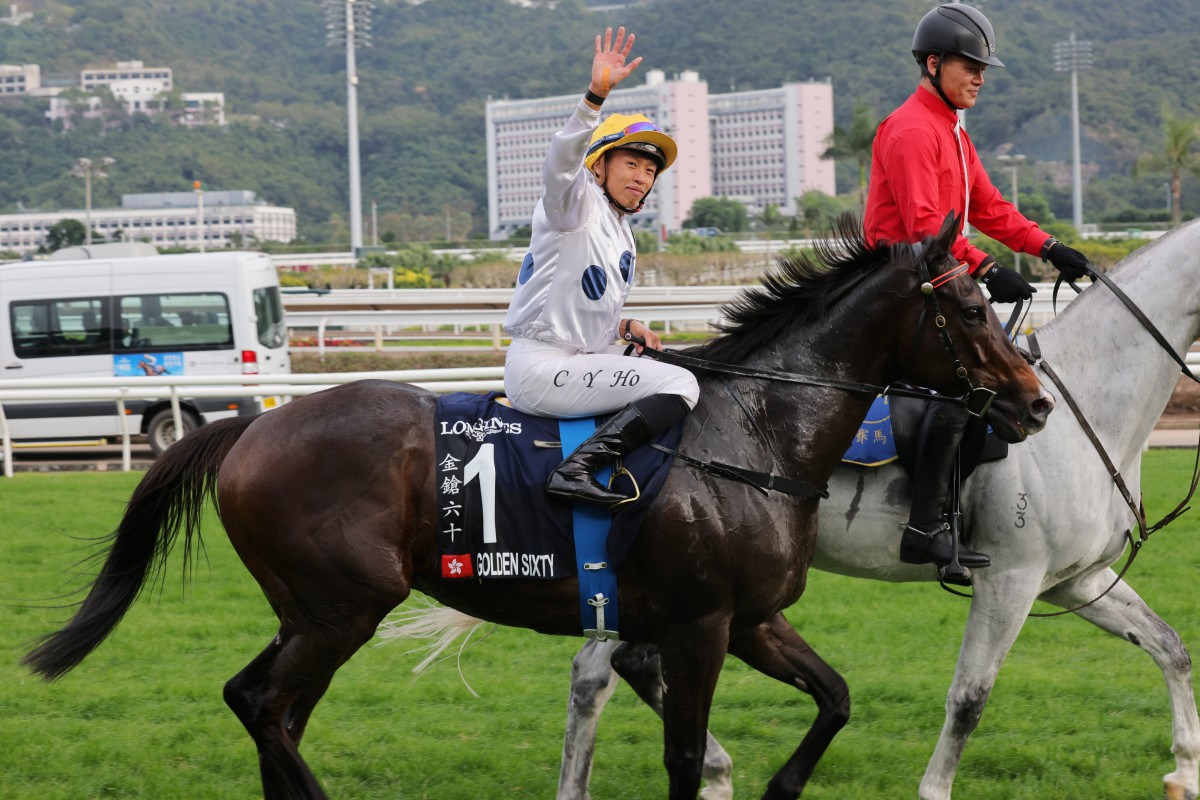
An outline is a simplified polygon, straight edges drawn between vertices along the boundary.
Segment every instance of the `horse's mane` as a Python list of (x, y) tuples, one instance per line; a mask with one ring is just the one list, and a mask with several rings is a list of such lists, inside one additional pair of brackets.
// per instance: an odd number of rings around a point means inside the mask
[(830, 307), (884, 263), (901, 259), (912, 252), (911, 248), (882, 245), (868, 246), (858, 218), (845, 213), (838, 220), (836, 230), (822, 238), (815, 246), (815, 259), (805, 254), (794, 257), (781, 257), (760, 279), (760, 286), (746, 289), (722, 307), (724, 321), (716, 326), (722, 335), (693, 350), (696, 356), (724, 363), (740, 363), (763, 344), (774, 340), (792, 326), (809, 324), (824, 317)]

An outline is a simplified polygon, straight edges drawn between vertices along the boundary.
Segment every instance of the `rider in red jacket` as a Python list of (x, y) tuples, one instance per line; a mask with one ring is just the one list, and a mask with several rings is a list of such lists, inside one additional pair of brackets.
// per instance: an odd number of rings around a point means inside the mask
[[(915, 242), (936, 234), (950, 212), (1014, 250), (1048, 259), (1069, 281), (1081, 278), (1088, 259), (1080, 252), (1058, 242), (1023, 215), (992, 186), (957, 112), (974, 106), (988, 66), (1004, 67), (996, 55), (995, 34), (987, 18), (973, 6), (954, 2), (934, 8), (922, 18), (913, 36), (912, 53), (921, 67), (921, 82), (912, 96), (881, 123), (874, 138), (872, 167), (863, 227), (868, 242)], [(944, 506), (954, 458), (969, 416), (963, 411), (943, 403), (930, 403), (921, 427), (915, 463), (912, 510), (900, 544), (902, 562), (949, 564), (952, 552), (951, 534), (944, 520)], [(951, 252), (970, 267), (971, 274), (986, 284), (995, 302), (1011, 302), (1030, 298), (1033, 288), (1016, 271), (998, 265), (993, 257), (972, 245), (960, 232)], [(958, 562), (969, 569), (989, 566), (988, 555), (962, 548)]]

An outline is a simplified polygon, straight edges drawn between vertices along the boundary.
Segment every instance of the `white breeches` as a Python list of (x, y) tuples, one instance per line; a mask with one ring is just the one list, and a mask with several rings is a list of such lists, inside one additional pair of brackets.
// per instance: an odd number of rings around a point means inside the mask
[(512, 405), (520, 411), (538, 416), (557, 417), (582, 417), (610, 413), (642, 398), (657, 394), (679, 394), (693, 409), (698, 399), (699, 388), (695, 376), (686, 369), (647, 358), (627, 357), (623, 355), (624, 345), (615, 345), (604, 353), (581, 353), (568, 346), (520, 338), (513, 340), (507, 353), (504, 375), (505, 392)]

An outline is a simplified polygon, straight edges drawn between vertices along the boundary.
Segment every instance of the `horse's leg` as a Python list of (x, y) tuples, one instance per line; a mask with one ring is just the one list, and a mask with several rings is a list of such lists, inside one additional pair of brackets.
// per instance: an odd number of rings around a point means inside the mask
[(947, 696), (945, 722), (919, 788), (919, 800), (949, 800), (955, 774), (968, 738), (977, 726), (1001, 666), (1020, 631), (1038, 593), (1038, 576), (1031, 571), (998, 573), (984, 578), (982, 570), (975, 581), (974, 594), (954, 677)]
[[(1196, 800), (1200, 792), (1198, 765), (1200, 758), (1200, 727), (1191, 679), (1191, 661), (1189, 653), (1177, 632), (1150, 609), (1131, 587), (1122, 580), (1105, 596), (1075, 613), (1100, 628), (1141, 648), (1151, 656), (1163, 673), (1170, 696), (1173, 722), (1172, 750), (1176, 760), (1176, 770), (1164, 777), (1164, 789), (1167, 800)], [(1091, 601), (1116, 579), (1113, 570), (1106, 570), (1085, 580), (1067, 582), (1044, 595), (1044, 599), (1067, 608)]]
[(557, 800), (589, 800), (588, 786), (592, 767), (596, 733), (600, 715), (616, 686), (616, 676), (610, 663), (612, 653), (619, 643), (613, 640), (603, 641), (588, 639), (574, 659), (572, 665), (568, 717), (563, 749)]
[[(652, 645), (590, 639), (582, 647), (572, 664), (570, 701), (557, 800), (587, 800), (599, 717), (616, 687), (615, 676), (623, 678), (659, 717), (663, 716), (662, 690), (663, 682), (658, 649)], [(711, 733), (707, 733), (702, 778), (706, 785), (700, 794), (701, 800), (731, 800), (733, 794), (731, 778), (732, 762), (728, 754)]]
[(816, 766), (835, 736), (849, 720), (850, 702), (848, 686), (839, 674), (823, 661), (799, 635), (781, 614), (777, 615), (731, 642), (729, 652), (760, 672), (801, 690), (812, 696), (818, 707), (816, 719), (798, 747), (785, 764), (772, 778), (763, 796), (764, 800), (790, 800), (799, 796)]
[(710, 619), (672, 626), (659, 642), (665, 689), (663, 714), (664, 728), (664, 763), (669, 779), (668, 800), (695, 800), (701, 784), (707, 722), (715, 689), (729, 641), (728, 621)]
[[(623, 642), (611, 654), (612, 669), (633, 688), (637, 695), (661, 717), (663, 716), (663, 682), (660, 659), (657, 648), (652, 645)], [(706, 732), (706, 742), (702, 775), (706, 785), (699, 795), (704, 800), (729, 800), (733, 797), (732, 776), (732, 761), (729, 755), (710, 732)]]
[(264, 799), (273, 800), (324, 800), (326, 796), (299, 753), (298, 743), (311, 712), (329, 684), (334, 672), (374, 635), (381, 613), (375, 618), (346, 615), (334, 624), (311, 624), (298, 633), (285, 624), (274, 641), (244, 669), (226, 684), (224, 697), (254, 741), (258, 752)]

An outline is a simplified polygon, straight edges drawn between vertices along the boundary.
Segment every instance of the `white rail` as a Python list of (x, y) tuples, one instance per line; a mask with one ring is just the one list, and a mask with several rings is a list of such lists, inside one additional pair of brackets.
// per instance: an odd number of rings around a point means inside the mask
[(133, 379), (108, 377), (4, 380), (0, 385), (0, 450), (3, 458), (5, 477), (13, 477), (13, 448), (9, 423), (4, 408), (5, 403), (38, 400), (110, 400), (114, 402), (114, 413), (120, 422), (123, 470), (131, 470), (131, 435), (127, 426), (125, 404), (128, 399), (170, 399), (176, 432), (183, 430), (180, 397), (258, 397), (281, 396), (284, 400), (317, 392), (340, 384), (362, 379), (377, 379), (411, 383), (438, 393), (465, 391), (477, 392), (502, 390), (503, 367), (476, 367), (470, 368), (310, 374), (199, 376), (150, 376)]

